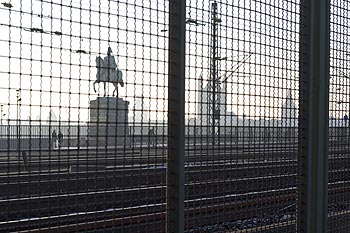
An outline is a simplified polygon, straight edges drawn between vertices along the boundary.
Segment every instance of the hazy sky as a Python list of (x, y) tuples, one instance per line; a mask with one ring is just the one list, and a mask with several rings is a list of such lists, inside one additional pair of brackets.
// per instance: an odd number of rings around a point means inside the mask
[[(124, 74), (125, 88), (119, 88), (120, 97), (130, 101), (130, 110), (133, 110), (135, 97), (143, 95), (148, 102), (144, 105), (145, 111), (151, 111), (150, 119), (166, 120), (167, 98), (167, 71), (168, 1), (126, 1), (53, 0), (53, 5), (50, 0), (11, 1), (11, 10), (0, 4), (0, 78), (0, 102), (5, 105), (5, 111), (10, 118), (16, 119), (16, 89), (20, 88), (22, 98), (20, 115), (22, 119), (36, 119), (38, 113), (43, 120), (47, 117), (50, 107), (60, 119), (83, 122), (87, 121), (89, 101), (95, 99), (98, 95), (94, 93), (92, 84), (96, 77), (95, 56), (105, 56), (109, 45), (115, 54), (118, 67)], [(220, 57), (227, 57), (227, 61), (220, 61), (218, 76), (223, 78), (232, 71), (239, 60), (251, 53), (251, 57), (228, 80), (228, 110), (241, 115), (245, 114), (252, 117), (278, 117), (281, 113), (281, 108), (289, 88), (293, 89), (293, 98), (298, 99), (298, 75), (299, 7), (296, 1), (271, 1), (236, 0), (232, 1), (218, 1), (218, 10), (221, 21), (218, 31), (219, 35), (219, 46), (218, 53)], [(187, 18), (195, 19), (206, 25), (186, 24), (186, 83), (187, 117), (193, 117), (196, 111), (197, 79), (202, 75), (205, 84), (209, 77), (211, 18), (211, 1), (187, 1)], [(103, 85), (99, 84), (99, 96), (103, 94)], [(113, 94), (113, 86), (109, 83), (109, 95)], [(76, 53), (80, 49), (87, 53)]]
[[(97, 97), (93, 90), (92, 84), (96, 77), (95, 56), (105, 56), (109, 45), (116, 56), (118, 68), (123, 71), (126, 88), (119, 88), (120, 97), (129, 100), (133, 105), (133, 97), (143, 95), (148, 98), (164, 98), (164, 88), (156, 88), (165, 86), (166, 35), (168, 34), (160, 31), (166, 27), (166, 6), (158, 1), (148, 1), (136, 6), (131, 6), (121, 1), (74, 1), (61, 1), (35, 1), (12, 1), (11, 11), (1, 6), (0, 21), (2, 34), (1, 39), (0, 70), (3, 81), (0, 85), (2, 89), (1, 102), (5, 104), (16, 105), (16, 89), (20, 88), (22, 98), (21, 117), (26, 119), (29, 114), (34, 119), (41, 111), (44, 119), (50, 108), (63, 119), (87, 121), (89, 101)], [(9, 118), (15, 118), (16, 112), (15, 106), (10, 106)], [(162, 101), (153, 101), (148, 105), (155, 109)], [(31, 31), (31, 29), (42, 29), (45, 33)], [(85, 50), (88, 54), (76, 53), (77, 50)], [(113, 90), (112, 85), (108, 85), (110, 96)], [(141, 6), (149, 8), (152, 4), (152, 9), (144, 10)], [(156, 11), (157, 7), (164, 12)], [(100, 96), (104, 92), (100, 89)]]

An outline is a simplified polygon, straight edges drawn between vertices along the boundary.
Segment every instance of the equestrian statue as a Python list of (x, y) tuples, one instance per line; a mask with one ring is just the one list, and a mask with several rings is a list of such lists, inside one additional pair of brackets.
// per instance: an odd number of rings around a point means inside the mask
[(118, 96), (118, 84), (122, 87), (124, 87), (123, 76), (122, 72), (117, 68), (116, 62), (114, 57), (112, 54), (112, 50), (109, 46), (108, 48), (107, 55), (103, 60), (100, 56), (96, 57), (95, 62), (96, 60), (96, 66), (97, 70), (96, 79), (93, 84), (94, 89), (95, 93), (97, 92), (95, 88), (95, 84), (98, 83), (103, 82), (104, 86), (104, 98), (106, 95), (106, 83), (109, 83), (108, 82), (113, 84), (115, 88), (113, 92), (113, 97), (116, 91), (117, 93), (117, 98)]

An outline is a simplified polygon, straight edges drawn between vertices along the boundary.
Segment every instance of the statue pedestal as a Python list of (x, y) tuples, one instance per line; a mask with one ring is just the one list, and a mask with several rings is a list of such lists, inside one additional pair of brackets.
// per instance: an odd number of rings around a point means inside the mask
[(89, 145), (92, 146), (102, 147), (103, 146), (116, 146), (125, 145), (128, 141), (129, 132), (128, 127), (128, 112), (129, 102), (124, 100), (120, 98), (112, 97), (97, 97), (97, 99), (90, 101), (90, 106), (89, 113), (90, 111), (89, 134)]

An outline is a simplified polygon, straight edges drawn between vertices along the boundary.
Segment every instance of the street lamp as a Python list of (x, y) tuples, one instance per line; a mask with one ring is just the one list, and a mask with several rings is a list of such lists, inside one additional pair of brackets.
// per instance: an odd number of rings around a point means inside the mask
[(0, 106), (1, 117), (0, 115), (0, 122), (2, 126), (3, 124), (3, 117), (7, 115), (3, 113), (4, 109), (3, 110), (4, 106), (2, 103)]
[(20, 116), (19, 111), (20, 107), (20, 103), (22, 99), (21, 98), (20, 89), (18, 89), (16, 90), (17, 106), (17, 128), (16, 126), (17, 130), (17, 149), (20, 157), (21, 154), (20, 153), (20, 118), (19, 120)]
[(227, 61), (227, 57), (215, 57), (214, 60), (221, 61), (225, 60), (226, 61)]

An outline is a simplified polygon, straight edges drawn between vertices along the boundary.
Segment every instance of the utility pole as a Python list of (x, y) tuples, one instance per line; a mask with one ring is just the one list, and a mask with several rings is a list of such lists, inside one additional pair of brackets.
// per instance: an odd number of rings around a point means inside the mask
[[(218, 12), (217, 10), (218, 6), (216, 1), (214, 1), (211, 6), (211, 24), (210, 59), (210, 72), (207, 87), (208, 94), (206, 99), (208, 104), (206, 109), (207, 123), (206, 133), (209, 135), (212, 135), (212, 145), (219, 143), (220, 129), (221, 107), (221, 102), (220, 98), (223, 93), (225, 96), (223, 102), (225, 106), (224, 110), (226, 113), (227, 95), (227, 82), (228, 78), (232, 77), (245, 62), (251, 57), (253, 53), (245, 54), (243, 60), (238, 61), (234, 68), (233, 66), (231, 71), (226, 71), (226, 76), (219, 77), (218, 66), (219, 61), (227, 61), (227, 57), (220, 57), (218, 54), (219, 43), (218, 34), (219, 25), (222, 21), (218, 16)], [(196, 19), (188, 18), (186, 21), (187, 24), (198, 26), (202, 26), (206, 25), (205, 22)], [(223, 84), (223, 88), (221, 88), (221, 84)], [(223, 78), (223, 81), (220, 79)]]
[(212, 92), (208, 94), (210, 100), (208, 101), (209, 109), (208, 108), (209, 117), (208, 126), (211, 127), (212, 143), (216, 144), (217, 137), (220, 135), (220, 90), (221, 92), (220, 83), (218, 79), (217, 74), (218, 60), (220, 59), (217, 54), (218, 54), (218, 25), (221, 21), (221, 19), (217, 17), (217, 3), (213, 1), (212, 6), (212, 15), (211, 24), (212, 28), (211, 35), (211, 53), (210, 76), (210, 80), (208, 84), (208, 90)]

